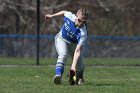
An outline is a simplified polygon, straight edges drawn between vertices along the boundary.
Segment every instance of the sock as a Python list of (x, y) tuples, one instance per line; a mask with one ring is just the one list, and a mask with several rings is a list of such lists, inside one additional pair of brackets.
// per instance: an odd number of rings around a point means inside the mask
[(56, 75), (58, 75), (62, 76), (62, 75), (64, 71), (64, 63), (60, 62), (57, 62), (56, 65)]

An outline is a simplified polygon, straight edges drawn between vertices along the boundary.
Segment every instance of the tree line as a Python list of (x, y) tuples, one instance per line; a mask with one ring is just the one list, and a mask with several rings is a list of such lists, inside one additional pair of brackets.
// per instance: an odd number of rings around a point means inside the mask
[[(44, 18), (44, 14), (51, 13), (55, 13), (61, 10), (67, 10), (76, 13), (77, 9), (81, 7), (88, 9), (89, 13), (89, 18), (87, 22), (89, 34), (92, 35), (103, 35), (124, 36), (136, 36), (140, 35), (140, 30), (139, 32), (140, 24), (140, 1), (138, 0), (40, 0), (40, 34), (54, 34), (58, 33), (63, 22), (63, 17), (57, 17), (52, 19), (46, 20)], [(36, 0), (0, 0), (0, 34), (36, 34), (36, 7), (37, 5)]]

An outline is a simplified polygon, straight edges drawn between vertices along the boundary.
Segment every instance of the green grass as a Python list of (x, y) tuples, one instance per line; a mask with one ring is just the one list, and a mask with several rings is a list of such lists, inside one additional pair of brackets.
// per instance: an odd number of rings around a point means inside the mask
[[(56, 85), (53, 83), (53, 79), (55, 72), (55, 68), (49, 65), (54, 65), (56, 60), (57, 59), (40, 59), (40, 65), (42, 66), (33, 66), (35, 63), (35, 58), (6, 58), (0, 58), (0, 93), (140, 93), (140, 69), (139, 65), (140, 65), (139, 59), (85, 59), (86, 65), (85, 72), (84, 76), (86, 81), (84, 85), (69, 85), (68, 81), (66, 78), (66, 76), (70, 67), (68, 66), (65, 67), (65, 71), (63, 77), (63, 81), (62, 85)], [(71, 60), (69, 59), (67, 63), (67, 65), (71, 65)], [(4, 66), (7, 65), (9, 66)]]
[(86, 67), (84, 77), (85, 75), (85, 85), (76, 85), (72, 86), (67, 82), (66, 75), (68, 71), (69, 67), (66, 67), (65, 72), (63, 76), (63, 81), (62, 85), (54, 85), (53, 82), (54, 72), (54, 68), (52, 67), (47, 66), (33, 67), (34, 66), (28, 67), (24, 66), (21, 66), (17, 67), (0, 67), (0, 72), (1, 70), (0, 77), (0, 93), (140, 93), (140, 69), (137, 67)]

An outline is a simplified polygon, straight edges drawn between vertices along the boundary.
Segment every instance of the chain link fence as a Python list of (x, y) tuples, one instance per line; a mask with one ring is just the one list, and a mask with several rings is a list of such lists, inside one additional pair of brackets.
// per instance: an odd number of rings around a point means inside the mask
[[(48, 20), (44, 20), (44, 14), (51, 13), (55, 13), (61, 10), (66, 10), (71, 11), (75, 13), (79, 7), (83, 7), (89, 9), (89, 20), (87, 21), (89, 36), (85, 46), (84, 47), (84, 57), (91, 59), (101, 58), (108, 58), (112, 59), (115, 58), (119, 58), (121, 63), (122, 61), (121, 59), (127, 58), (140, 59), (140, 34), (139, 30), (140, 24), (140, 1), (136, 0), (107, 0), (108, 1), (102, 0), (85, 0), (87, 1), (80, 0), (76, 1), (70, 0), (54, 0), (56, 1), (48, 0), (40, 0), (40, 49), (39, 53), (41, 58), (46, 58), (42, 60), (47, 62), (49, 58), (56, 59), (57, 55), (55, 48), (54, 41), (54, 37), (59, 31), (63, 22), (63, 17), (58, 17)], [(35, 64), (37, 52), (37, 42), (36, 19), (36, 13), (37, 15), (36, 7), (37, 5), (36, 0), (0, 0), (0, 64), (14, 64), (7, 59), (15, 58), (14, 62), (15, 61), (20, 61), (24, 63), (31, 64)], [(25, 61), (29, 60), (29, 62)]]

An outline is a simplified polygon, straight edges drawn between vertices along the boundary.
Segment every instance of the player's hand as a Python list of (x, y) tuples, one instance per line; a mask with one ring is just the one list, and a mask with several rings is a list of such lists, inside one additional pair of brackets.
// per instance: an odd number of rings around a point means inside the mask
[(72, 67), (71, 66), (71, 70), (76, 71), (76, 68)]
[(46, 14), (45, 17), (46, 21), (48, 18), (52, 18), (54, 16), (50, 14)]

